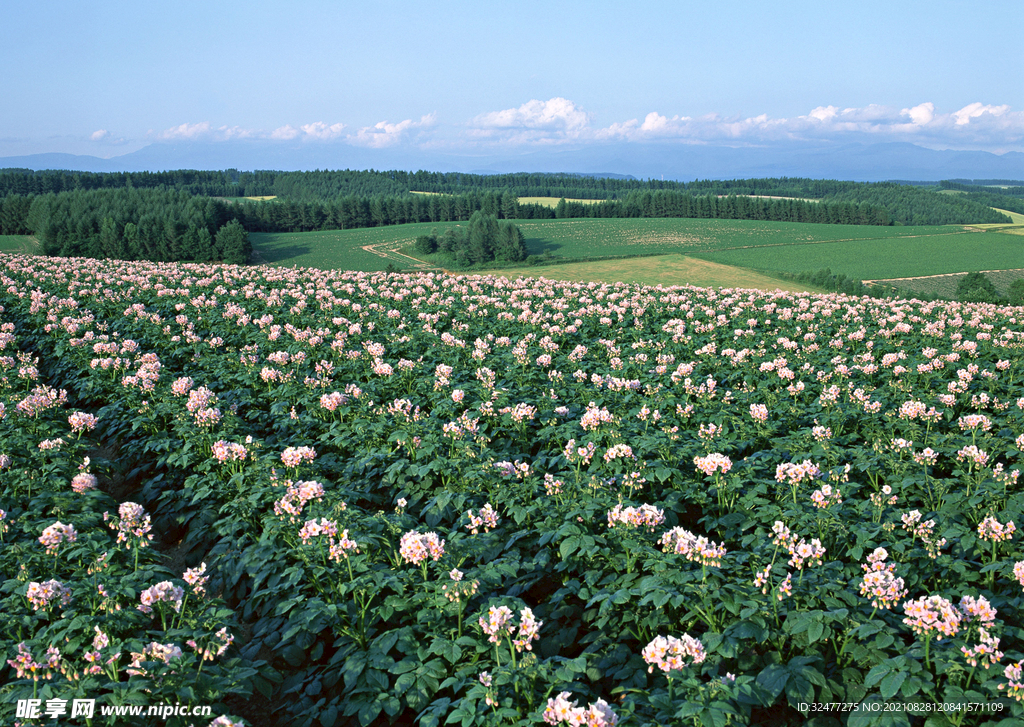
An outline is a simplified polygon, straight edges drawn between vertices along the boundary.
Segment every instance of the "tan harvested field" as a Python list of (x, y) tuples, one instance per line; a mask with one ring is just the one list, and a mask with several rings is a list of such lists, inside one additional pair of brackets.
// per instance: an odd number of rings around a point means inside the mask
[(485, 273), (510, 277), (530, 277), (581, 282), (616, 282), (637, 283), (654, 286), (689, 285), (702, 287), (748, 288), (763, 290), (779, 289), (792, 292), (824, 292), (817, 288), (789, 281), (783, 281), (746, 269), (693, 258), (678, 253), (655, 256), (492, 270)]
[[(552, 208), (556, 207), (561, 198), (559, 197), (520, 197), (518, 200), (520, 204), (538, 204), (543, 206)], [(566, 202), (576, 202), (586, 204), (593, 204), (601, 202), (606, 200), (566, 198)]]
[[(552, 208), (556, 207), (561, 197), (519, 197), (517, 201), (521, 204), (537, 204)], [(568, 202), (577, 202), (587, 204), (593, 204), (605, 200), (566, 198)], [(410, 191), (411, 194), (430, 195), (439, 195), (442, 193), (417, 191)]]
[(1024, 214), (1014, 212), (997, 208), (991, 208), (1010, 217), (1014, 224), (1024, 224)]

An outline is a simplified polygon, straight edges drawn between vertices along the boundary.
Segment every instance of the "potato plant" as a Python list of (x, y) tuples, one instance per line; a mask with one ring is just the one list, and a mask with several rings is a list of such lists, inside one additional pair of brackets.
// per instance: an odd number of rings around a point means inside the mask
[(250, 724), (262, 719), (245, 699), (259, 694), (275, 723), (309, 725), (744, 724), (1015, 724), (1024, 716), (1024, 659), (1020, 613), (1024, 592), (1020, 466), (1024, 440), (1024, 308), (740, 290), (649, 287), (433, 274), (385, 274), (0, 256), (3, 316), (2, 523), (4, 720), (17, 698), (95, 696), (101, 704), (202, 701)]

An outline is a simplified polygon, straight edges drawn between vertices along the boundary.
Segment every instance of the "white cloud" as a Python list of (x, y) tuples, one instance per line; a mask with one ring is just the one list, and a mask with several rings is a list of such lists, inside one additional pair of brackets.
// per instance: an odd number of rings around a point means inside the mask
[(808, 117), (815, 119), (821, 122), (828, 122), (835, 118), (838, 113), (839, 109), (834, 106), (821, 107), (819, 106), (809, 112)]
[(329, 125), (323, 122), (317, 122), (303, 125), (300, 128), (304, 135), (304, 138), (326, 141), (340, 137), (345, 125), (341, 123), (337, 123)]
[(542, 129), (571, 131), (581, 129), (589, 124), (589, 115), (577, 107), (574, 102), (560, 97), (555, 97), (547, 101), (531, 100), (518, 108), (508, 109), (482, 114), (473, 121), (479, 128), (508, 129)]
[(914, 125), (925, 125), (931, 122), (934, 117), (934, 105), (930, 102), (926, 102), (901, 111), (901, 115), (908, 116)]
[(109, 132), (105, 129), (101, 129), (94, 132), (90, 135), (90, 139), (95, 142), (96, 141), (100, 141), (109, 136)]
[(1010, 109), (1007, 105), (998, 106), (984, 105), (979, 102), (975, 102), (951, 114), (956, 120), (956, 125), (961, 126), (971, 123), (971, 119), (976, 119), (986, 114), (989, 114), (995, 117), (1001, 116)]
[(229, 127), (225, 125), (220, 127), (216, 131), (216, 137), (222, 140), (250, 138), (262, 136), (260, 132), (255, 131), (238, 126)]
[(1001, 151), (1019, 147), (1024, 140), (1024, 112), (1012, 112), (1007, 105), (995, 106), (975, 103), (950, 113), (939, 113), (932, 102), (924, 102), (911, 107), (900, 109), (874, 104), (862, 107), (841, 108), (832, 104), (815, 107), (806, 114), (787, 118), (772, 118), (765, 114), (744, 118), (724, 118), (716, 114), (693, 118), (679, 115), (669, 116), (652, 111), (641, 122), (636, 119), (614, 123), (602, 129), (587, 130), (584, 135), (597, 139), (619, 139), (631, 141), (677, 140), (683, 143), (725, 143), (756, 144), (787, 140), (906, 141), (942, 148), (989, 148)]
[(167, 129), (161, 132), (156, 133), (155, 137), (161, 140), (171, 141), (178, 140), (193, 140), (210, 135), (211, 131), (211, 126), (208, 121), (195, 124), (184, 123), (178, 126)]
[(585, 135), (589, 128), (590, 116), (572, 101), (561, 97), (555, 97), (546, 101), (532, 100), (519, 107), (490, 112), (479, 115), (469, 122), (470, 135), (479, 139), (489, 139), (515, 143), (543, 142), (550, 143), (579, 138)]
[(436, 117), (433, 113), (421, 117), (419, 121), (413, 121), (409, 119), (393, 124), (386, 121), (382, 121), (373, 126), (360, 128), (356, 134), (347, 135), (347, 141), (354, 145), (375, 148), (383, 148), (393, 146), (402, 141), (411, 130), (427, 128), (435, 125)]
[(270, 134), (270, 138), (277, 140), (291, 140), (297, 138), (301, 132), (290, 125), (286, 125), (276, 129)]

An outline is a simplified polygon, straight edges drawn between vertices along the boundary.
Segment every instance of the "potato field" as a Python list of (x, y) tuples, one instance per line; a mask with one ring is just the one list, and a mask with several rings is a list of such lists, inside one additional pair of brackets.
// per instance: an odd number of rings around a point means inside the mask
[(0, 721), (4, 724), (126, 724), (123, 717), (16, 716), (17, 700), (96, 699), (97, 705), (208, 704), (216, 720), (170, 717), (167, 725), (676, 725), (1014, 725), (1024, 720), (1024, 518), (1024, 309), (975, 304), (506, 278), (62, 259), (0, 256), (0, 651)]

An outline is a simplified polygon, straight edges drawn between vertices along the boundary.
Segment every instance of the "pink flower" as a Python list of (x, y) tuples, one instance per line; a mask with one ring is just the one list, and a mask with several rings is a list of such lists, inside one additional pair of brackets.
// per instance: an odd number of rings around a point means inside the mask
[(95, 475), (85, 472), (81, 472), (72, 478), (71, 484), (73, 491), (79, 494), (83, 494), (88, 491), (95, 489), (98, 485), (98, 481)]
[(499, 516), (490, 503), (486, 503), (484, 507), (479, 510), (478, 514), (474, 514), (472, 510), (467, 511), (470, 523), (466, 526), (472, 534), (477, 534), (482, 527), (485, 533), (497, 527), (499, 522)]
[(94, 429), (98, 420), (96, 416), (83, 412), (76, 412), (68, 416), (68, 421), (74, 432), (82, 432)]
[(439, 538), (436, 532), (420, 533), (413, 531), (409, 531), (402, 536), (400, 543), (400, 556), (408, 563), (419, 564), (429, 558), (436, 562), (444, 555), (444, 549), (445, 541)]
[(51, 555), (56, 554), (60, 546), (64, 543), (74, 543), (77, 539), (77, 533), (73, 525), (66, 525), (58, 521), (44, 529), (43, 533), (38, 539), (40, 543), (46, 547), (46, 554)]
[(696, 467), (706, 475), (711, 476), (718, 472), (725, 474), (732, 468), (732, 462), (730, 458), (723, 454), (717, 453), (713, 453), (704, 457), (696, 456), (693, 461)]
[(1001, 523), (993, 517), (989, 516), (984, 519), (978, 526), (978, 534), (981, 539), (995, 542), (1012, 540), (1012, 536), (1016, 529), (1014, 524), (1011, 520), (1005, 524)]
[(303, 462), (312, 462), (316, 456), (316, 452), (313, 448), (302, 446), (304, 447), (289, 447), (284, 450), (281, 455), (281, 459), (285, 466), (292, 467), (297, 467)]
[(903, 622), (912, 628), (914, 632), (921, 636), (929, 636), (936, 633), (949, 637), (954, 636), (959, 632), (962, 618), (951, 602), (936, 595), (907, 601), (902, 605), (906, 614)]
[(653, 672), (655, 666), (666, 673), (681, 670), (691, 665), (703, 662), (706, 657), (705, 649), (700, 641), (685, 633), (681, 638), (658, 636), (644, 648), (642, 654), (644, 661), (651, 665), (648, 672)]

